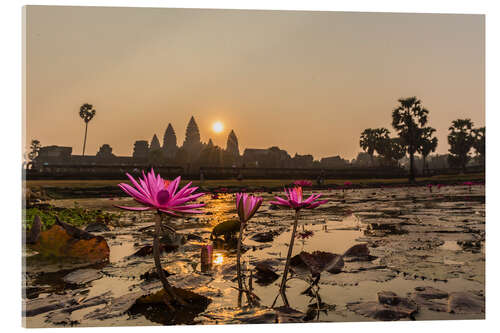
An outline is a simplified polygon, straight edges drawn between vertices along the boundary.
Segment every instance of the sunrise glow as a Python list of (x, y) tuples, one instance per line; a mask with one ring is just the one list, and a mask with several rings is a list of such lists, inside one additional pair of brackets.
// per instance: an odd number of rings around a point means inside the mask
[(223, 131), (224, 127), (224, 125), (219, 121), (215, 122), (212, 126), (212, 128), (214, 132), (219, 133)]

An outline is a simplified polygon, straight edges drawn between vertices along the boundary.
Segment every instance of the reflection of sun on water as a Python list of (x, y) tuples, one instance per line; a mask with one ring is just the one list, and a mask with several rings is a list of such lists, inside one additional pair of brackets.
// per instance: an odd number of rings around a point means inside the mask
[(214, 226), (220, 223), (228, 220), (235, 217), (235, 208), (233, 198), (231, 194), (219, 194), (219, 199), (212, 199), (208, 201), (205, 210), (210, 212), (211, 216), (209, 217), (211, 225)]
[(221, 253), (214, 253), (214, 255), (213, 264), (218, 265), (222, 265), (224, 261), (224, 255)]

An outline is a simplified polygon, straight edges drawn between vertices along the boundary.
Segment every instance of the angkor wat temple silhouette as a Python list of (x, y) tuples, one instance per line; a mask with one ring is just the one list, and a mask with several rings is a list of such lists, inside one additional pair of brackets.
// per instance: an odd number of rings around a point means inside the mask
[(150, 142), (146, 140), (139, 140), (134, 143), (132, 156), (117, 156), (113, 154), (110, 144), (103, 144), (95, 155), (84, 156), (80, 155), (74, 155), (72, 147), (56, 146), (49, 146), (41, 147), (37, 156), (33, 161), (33, 169), (42, 169), (48, 166), (63, 165), (86, 166), (129, 166), (133, 165), (140, 166), (184, 166), (188, 165), (195, 168), (200, 166), (219, 167), (250, 167), (273, 168), (308, 168), (319, 167), (340, 168), (349, 166), (349, 161), (345, 160), (338, 156), (323, 158), (319, 161), (314, 161), (313, 155), (300, 155), (290, 156), (287, 151), (283, 150), (276, 146), (264, 149), (247, 148), (240, 154), (238, 139), (234, 131), (230, 130), (225, 148), (214, 145), (211, 139), (205, 143), (201, 141), (200, 132), (194, 117), (191, 117), (187, 125), (185, 138), (182, 145), (178, 147), (176, 134), (173, 126), (169, 123), (163, 135), (162, 145), (155, 133)]

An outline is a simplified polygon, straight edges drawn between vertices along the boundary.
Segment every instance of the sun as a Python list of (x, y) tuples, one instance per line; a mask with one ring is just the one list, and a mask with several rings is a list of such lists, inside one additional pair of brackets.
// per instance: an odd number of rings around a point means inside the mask
[(212, 126), (212, 128), (214, 132), (219, 133), (223, 131), (224, 127), (224, 125), (219, 121), (215, 122)]

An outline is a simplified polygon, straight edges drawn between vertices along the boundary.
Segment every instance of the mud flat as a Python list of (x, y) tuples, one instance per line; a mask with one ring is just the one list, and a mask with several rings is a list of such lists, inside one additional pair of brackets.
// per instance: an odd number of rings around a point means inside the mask
[[(237, 309), (238, 292), (235, 288), (235, 243), (231, 240), (211, 239), (212, 228), (219, 223), (236, 218), (233, 194), (221, 194), (216, 200), (207, 195), (202, 199), (207, 205), (205, 214), (187, 218), (169, 220), (179, 235), (169, 240), (170, 247), (161, 259), (173, 285), (198, 296), (202, 307), (183, 313), (170, 314), (160, 308), (145, 304), (146, 296), (161, 289), (153, 271), (153, 258), (143, 249), (152, 242), (153, 213), (122, 213), (119, 221), (110, 226), (108, 231), (92, 232), (105, 238), (110, 248), (109, 262), (86, 266), (35, 259), (36, 253), (26, 251), (25, 256), (27, 264), (23, 288), (25, 301), (24, 319), (27, 327), (72, 326), (112, 326), (246, 323), (329, 321), (484, 319), (485, 275), (485, 189), (483, 185), (470, 186), (447, 186), (429, 191), (428, 187), (360, 189), (321, 191), (330, 202), (313, 211), (305, 211), (300, 220), (299, 231), (312, 231), (312, 236), (295, 241), (294, 253), (321, 251), (337, 255), (343, 258), (338, 270), (322, 271), (318, 283), (321, 302), (307, 290), (308, 286), (297, 267), (295, 277), (288, 283), (287, 294), (293, 310), (281, 308), (280, 298), (275, 308), (270, 307), (277, 295), (292, 224), (292, 212), (269, 206), (268, 202), (276, 194), (262, 193), (265, 203), (249, 224), (244, 243), (243, 265), (248, 275), (253, 274), (253, 292), (260, 298), (260, 307), (249, 309)], [(113, 204), (132, 204), (128, 198), (52, 199), (51, 204), (69, 208), (76, 200), (81, 207), (114, 211)], [(199, 263), (202, 244), (214, 244), (213, 264), (208, 270)]]

